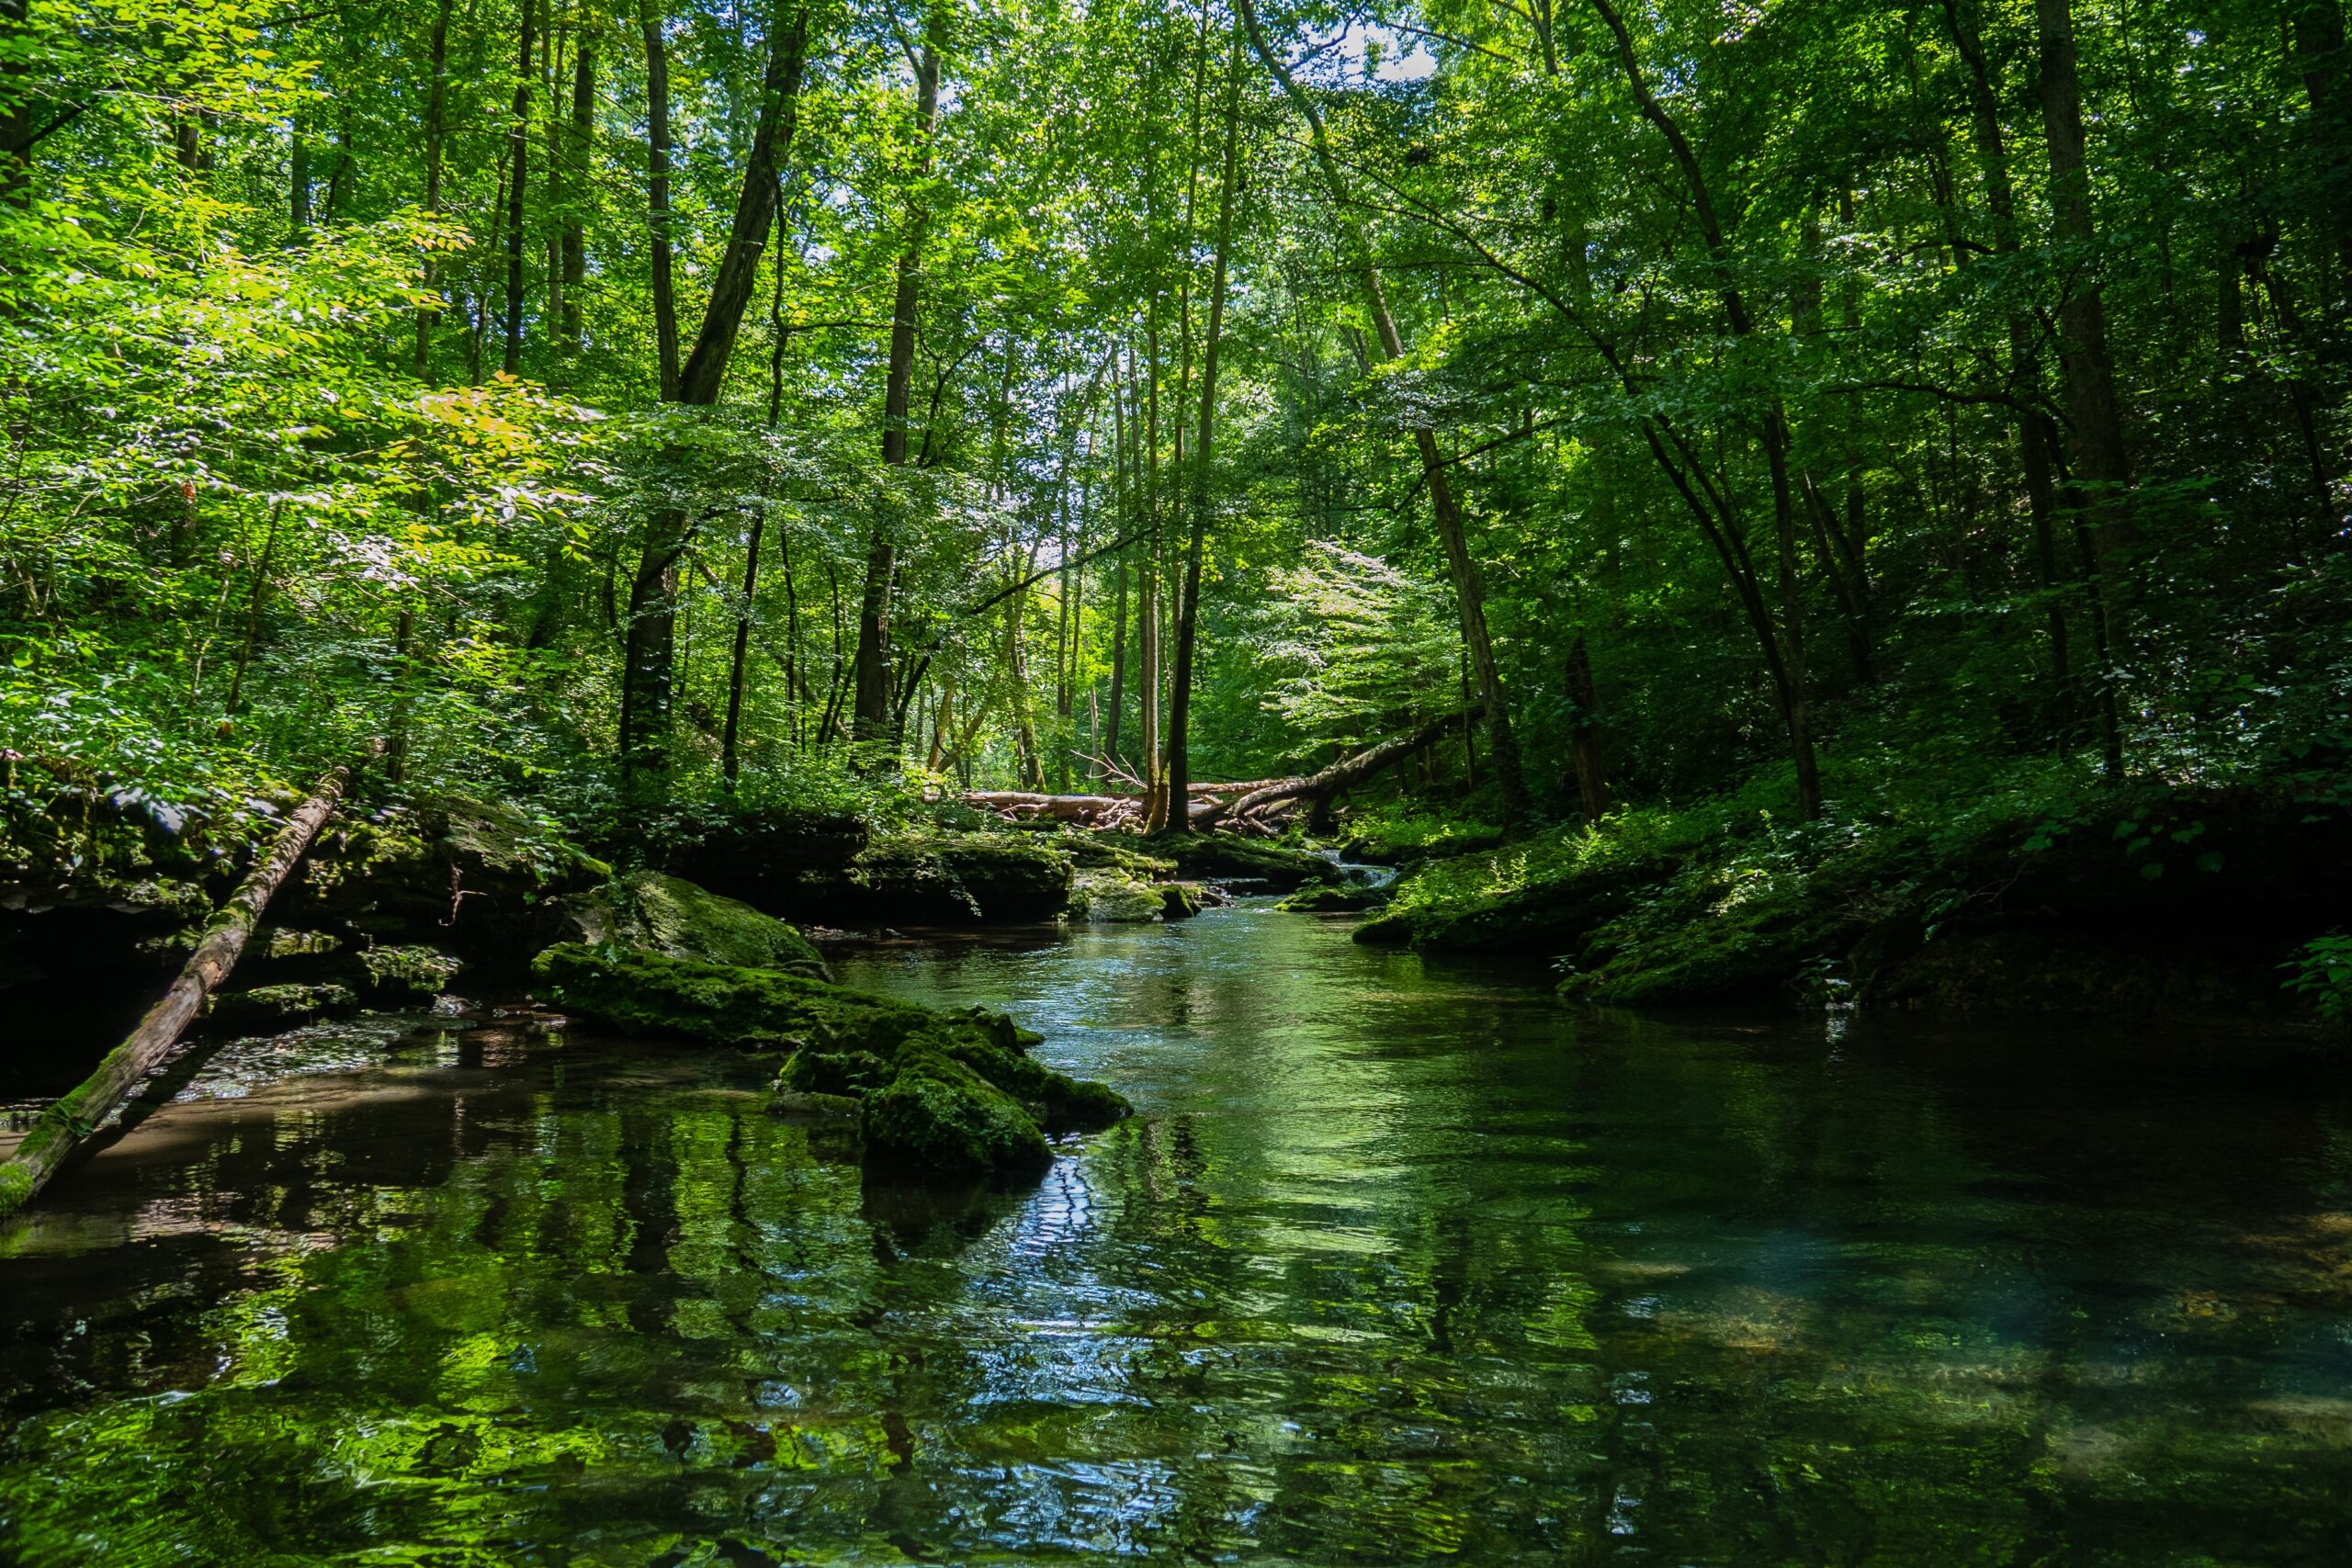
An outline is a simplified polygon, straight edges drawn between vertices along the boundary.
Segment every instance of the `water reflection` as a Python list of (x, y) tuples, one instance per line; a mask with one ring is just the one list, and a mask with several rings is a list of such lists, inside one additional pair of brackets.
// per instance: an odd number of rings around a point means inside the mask
[(1034, 1191), (935, 1194), (864, 1183), (819, 1129), (765, 1114), (758, 1068), (738, 1056), (423, 1019), (355, 1026), (221, 1056), (0, 1242), (0, 1560), (615, 1563), (1178, 1560), (1247, 1562), (2335, 1562), (2352, 1511), (2352, 1147), (2336, 1084), (2274, 1076), (2247, 1048), (2188, 1062), (2131, 1043), (1991, 1035), (1871, 1021), (1737, 1028), (1576, 1018), (1532, 986), (1352, 947), (1341, 925), (1241, 907), (1165, 928), (1084, 927), (1063, 939), (878, 947), (848, 959), (846, 978), (922, 1000), (1006, 1006), (1046, 1030), (1053, 1065), (1117, 1082), (1146, 1113), (1066, 1151)]

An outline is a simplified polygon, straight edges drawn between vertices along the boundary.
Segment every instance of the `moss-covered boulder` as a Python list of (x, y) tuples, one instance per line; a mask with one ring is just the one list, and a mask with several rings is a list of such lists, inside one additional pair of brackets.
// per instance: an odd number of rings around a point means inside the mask
[(864, 1098), (864, 1132), (872, 1151), (894, 1156), (917, 1170), (945, 1176), (1035, 1173), (1050, 1165), (1051, 1154), (1045, 1134), (1028, 1109), (965, 1064), (935, 1049), (917, 1048), (902, 1052), (888, 1082)]
[(795, 927), (738, 900), (715, 894), (683, 879), (653, 870), (621, 874), (600, 887), (566, 901), (573, 939), (593, 945), (647, 949), (663, 955), (756, 969), (773, 969), (820, 981), (831, 977), (821, 955)]
[(289, 927), (357, 931), (379, 946), (433, 945), (493, 974), (518, 975), (535, 952), (561, 933), (560, 898), (609, 879), (612, 868), (576, 849), (552, 824), (508, 804), (448, 795), (336, 817), (273, 907), (276, 918)]
[(1325, 913), (1355, 912), (1377, 908), (1386, 903), (1390, 896), (1387, 889), (1353, 885), (1315, 884), (1304, 887), (1282, 900), (1276, 908), (1290, 912)]
[(890, 1000), (790, 974), (668, 957), (644, 949), (611, 949), (568, 943), (550, 948), (534, 964), (543, 999), (617, 1027), (792, 1054), (777, 1078), (778, 1110), (799, 1112), (831, 1099), (857, 1103), (869, 1168), (879, 1173), (956, 1178), (1031, 1173), (1048, 1158), (1046, 1134), (1097, 1130), (1130, 1113), (1126, 1101), (1108, 1088), (1055, 1072), (1025, 1055), (1038, 1038), (1001, 1014), (976, 1009), (946, 1012)]
[(545, 950), (533, 964), (537, 995), (557, 1007), (632, 1032), (682, 1036), (758, 1050), (797, 1049), (806, 1044), (838, 1050), (870, 1048), (888, 1051), (940, 1016), (924, 1010), (781, 971), (736, 966), (668, 956), (645, 949), (590, 947), (580, 943), (561, 943)]
[(1166, 895), (1160, 886), (1119, 869), (1086, 870), (1076, 874), (1068, 911), (1072, 919), (1104, 923), (1144, 923), (1160, 920), (1166, 908)]
[(1189, 919), (1218, 900), (1206, 884), (1195, 881), (1175, 881), (1160, 885), (1158, 889), (1162, 900), (1162, 915), (1167, 921)]

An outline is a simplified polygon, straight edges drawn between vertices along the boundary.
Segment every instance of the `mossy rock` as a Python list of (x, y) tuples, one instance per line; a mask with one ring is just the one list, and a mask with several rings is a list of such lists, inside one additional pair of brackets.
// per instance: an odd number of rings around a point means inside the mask
[(1127, 1101), (1105, 1087), (1055, 1072), (1024, 1055), (1039, 1039), (1002, 1014), (980, 1009), (944, 1011), (912, 1006), (786, 974), (571, 943), (549, 948), (535, 964), (545, 999), (611, 1024), (755, 1048), (792, 1050), (776, 1083), (779, 1109), (797, 1111), (828, 1099), (857, 1102), (871, 1168), (881, 1173), (957, 1178), (1032, 1172), (1050, 1157), (1045, 1135), (1107, 1127), (1131, 1112)]
[(1069, 903), (1070, 918), (1102, 923), (1148, 923), (1162, 919), (1167, 898), (1161, 887), (1116, 869), (1081, 871), (1076, 877)]
[(834, 1050), (868, 1049), (888, 1055), (910, 1034), (933, 1026), (942, 1015), (792, 974), (666, 956), (648, 950), (594, 948), (579, 943), (560, 943), (544, 951), (532, 965), (541, 999), (619, 1028), (768, 1050), (814, 1045)]
[(1138, 847), (1142, 840), (1125, 832), (1064, 829), (1055, 840), (1080, 870), (1119, 870), (1138, 880), (1159, 881), (1174, 875), (1179, 868), (1174, 859), (1152, 854)]
[(360, 998), (350, 987), (335, 983), (269, 985), (215, 996), (205, 1016), (208, 1027), (217, 1032), (272, 1032), (320, 1019), (343, 1016), (357, 1010)]
[(1287, 912), (1328, 913), (1362, 911), (1385, 904), (1390, 897), (1388, 889), (1331, 884), (1308, 886), (1283, 899), (1275, 908)]
[(373, 1000), (423, 1000), (443, 994), (464, 965), (461, 959), (427, 945), (376, 946), (359, 953), (358, 962), (367, 977), (368, 994)]
[(1308, 883), (1331, 881), (1335, 875), (1330, 861), (1304, 849), (1215, 831), (1187, 835), (1170, 844), (1179, 869), (1189, 877), (1261, 882), (1278, 892), (1290, 892)]
[(1193, 918), (1215, 901), (1208, 886), (1201, 882), (1175, 881), (1163, 884), (1159, 888), (1162, 902), (1162, 918), (1168, 921)]
[(1042, 1129), (1019, 1102), (965, 1064), (938, 1051), (916, 1049), (906, 1052), (889, 1083), (864, 1100), (863, 1129), (869, 1154), (912, 1171), (947, 1178), (1035, 1174), (1051, 1164), (1051, 1152)]
[(771, 969), (823, 981), (831, 976), (820, 954), (796, 928), (738, 900), (716, 894), (681, 878), (652, 871), (636, 871), (615, 878), (604, 886), (567, 901), (574, 937), (590, 944), (643, 948), (669, 956), (755, 969)]

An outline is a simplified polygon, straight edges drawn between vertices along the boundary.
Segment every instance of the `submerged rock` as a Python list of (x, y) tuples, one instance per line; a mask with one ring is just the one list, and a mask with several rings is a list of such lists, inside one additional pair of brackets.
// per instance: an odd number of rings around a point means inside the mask
[(912, 1006), (784, 972), (567, 943), (547, 949), (534, 964), (542, 999), (615, 1026), (792, 1054), (778, 1077), (775, 1110), (799, 1115), (855, 1103), (871, 1171), (954, 1178), (1032, 1173), (1050, 1160), (1046, 1134), (1097, 1130), (1130, 1114), (1128, 1102), (1107, 1087), (1052, 1071), (1024, 1055), (1038, 1039), (1001, 1014), (976, 1009), (953, 1013)]
[(751, 968), (776, 970), (822, 981), (831, 976), (820, 953), (796, 928), (745, 903), (716, 894), (685, 880), (652, 870), (624, 874), (601, 887), (566, 901), (574, 938), (591, 945), (611, 945), (649, 950), (668, 956)]

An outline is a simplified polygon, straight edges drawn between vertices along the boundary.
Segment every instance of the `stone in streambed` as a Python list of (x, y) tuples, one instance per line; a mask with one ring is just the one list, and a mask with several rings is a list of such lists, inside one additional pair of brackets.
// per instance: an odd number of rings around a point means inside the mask
[(1081, 871), (1074, 880), (1069, 914), (1074, 919), (1101, 923), (1148, 923), (1164, 918), (1167, 897), (1160, 886), (1116, 869)]
[(687, 1037), (757, 1050), (796, 1049), (809, 1043), (838, 1049), (869, 1047), (888, 1051), (939, 1016), (926, 1010), (785, 972), (671, 957), (650, 950), (602, 948), (570, 942), (546, 949), (533, 964), (538, 997), (554, 1005), (622, 1029)]
[(1052, 1159), (1044, 1133), (1027, 1108), (964, 1063), (937, 1050), (916, 1046), (902, 1053), (888, 1083), (865, 1099), (864, 1129), (869, 1149), (921, 1172), (945, 1177), (1029, 1174), (1043, 1170)]
[(1128, 1102), (1106, 1087), (1052, 1071), (1024, 1055), (1039, 1039), (1001, 1014), (978, 1009), (941, 1011), (874, 997), (798, 976), (570, 943), (548, 949), (535, 964), (543, 999), (618, 1027), (793, 1053), (777, 1077), (775, 1110), (793, 1115), (857, 1105), (869, 1171), (946, 1178), (1031, 1174), (1050, 1158), (1046, 1134), (1106, 1127), (1130, 1113)]
[(1320, 913), (1362, 911), (1380, 907), (1388, 901), (1388, 890), (1360, 886), (1326, 884), (1308, 886), (1283, 899), (1275, 908), (1283, 911)]
[(796, 928), (736, 899), (718, 895), (684, 879), (653, 871), (637, 871), (616, 877), (605, 886), (566, 901), (574, 939), (592, 945), (645, 949), (663, 955), (749, 968), (775, 970), (821, 981), (831, 977), (820, 953)]

